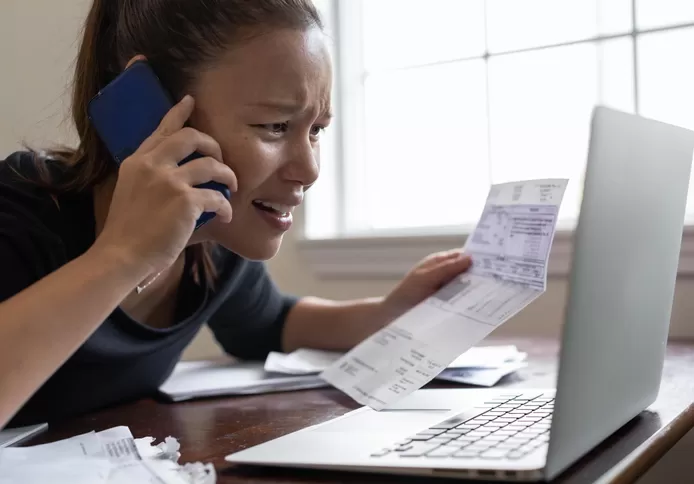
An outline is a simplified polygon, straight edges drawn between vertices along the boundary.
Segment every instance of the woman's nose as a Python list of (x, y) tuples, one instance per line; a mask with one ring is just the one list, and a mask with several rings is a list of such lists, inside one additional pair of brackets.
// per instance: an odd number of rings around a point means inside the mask
[(290, 181), (297, 182), (304, 186), (312, 185), (317, 180), (320, 170), (320, 156), (318, 148), (314, 146), (310, 142), (302, 143), (293, 150), (292, 155), (285, 165), (284, 177)]

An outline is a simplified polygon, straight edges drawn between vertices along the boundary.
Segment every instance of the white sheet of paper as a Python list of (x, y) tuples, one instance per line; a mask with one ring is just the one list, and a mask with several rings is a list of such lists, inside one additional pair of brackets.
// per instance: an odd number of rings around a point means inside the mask
[(0, 484), (43, 484), (47, 483), (56, 484), (98, 484), (107, 483), (112, 464), (106, 459), (92, 458), (67, 458), (63, 459), (37, 463), (29, 462), (7, 466), (0, 466)]
[(278, 352), (271, 352), (266, 359), (264, 366), (265, 371), (287, 374), (298, 375), (304, 374), (319, 373), (339, 359), (343, 353), (305, 348), (301, 348), (287, 354)]
[(136, 446), (135, 441), (128, 427), (120, 426), (97, 433), (102, 441), (103, 449), (105, 454), (113, 464), (113, 468), (109, 477), (108, 484), (131, 484), (134, 482), (140, 482), (150, 484), (164, 484), (160, 478), (155, 474), (144, 464)]
[(181, 401), (192, 398), (219, 395), (242, 395), (295, 390), (323, 387), (328, 385), (316, 375), (277, 375), (266, 372), (261, 362), (238, 362), (194, 361), (178, 363), (172, 374), (159, 389), (164, 394), (174, 401)]
[(452, 281), (430, 297), (355, 347), (320, 374), (323, 379), (361, 404), (379, 410), (420, 388), (431, 380), (459, 356), (524, 308), (543, 293), (546, 287), (547, 265), (561, 202), (567, 183), (566, 179), (533, 180), (495, 185), (491, 187), (481, 218), (463, 249), (474, 259), (472, 269)]
[(116, 427), (102, 432), (91, 432), (52, 443), (22, 448), (8, 448), (0, 451), (0, 483), (8, 474), (16, 478), (23, 475), (23, 482), (46, 482), (41, 480), (49, 470), (56, 475), (52, 482), (67, 482), (84, 480), (87, 482), (104, 482), (121, 484), (130, 484), (134, 482), (149, 482), (161, 484), (146, 468), (141, 466), (140, 458), (128, 427)]
[(436, 378), (438, 380), (448, 381), (458, 383), (486, 387), (491, 387), (495, 385), (504, 377), (528, 365), (524, 362), (516, 362), (514, 363), (509, 363), (497, 368), (451, 368), (443, 370)]
[(496, 346), (480, 346), (472, 347), (457, 358), (446, 367), (449, 368), (464, 368), (487, 369), (495, 369), (510, 363), (521, 361), (527, 357), (526, 353), (518, 351), (517, 347), (513, 345), (500, 345)]

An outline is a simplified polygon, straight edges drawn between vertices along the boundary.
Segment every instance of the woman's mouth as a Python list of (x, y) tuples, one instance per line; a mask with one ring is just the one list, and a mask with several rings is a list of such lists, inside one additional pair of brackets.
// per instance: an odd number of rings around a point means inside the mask
[(273, 229), (281, 231), (287, 231), (291, 226), (293, 221), (292, 212), (296, 205), (291, 205), (279, 203), (260, 200), (254, 200), (252, 203), (263, 220), (270, 225)]
[(259, 200), (253, 201), (253, 205), (260, 210), (279, 215), (280, 216), (290, 216), (294, 207), (290, 205), (286, 205), (278, 203), (267, 202)]

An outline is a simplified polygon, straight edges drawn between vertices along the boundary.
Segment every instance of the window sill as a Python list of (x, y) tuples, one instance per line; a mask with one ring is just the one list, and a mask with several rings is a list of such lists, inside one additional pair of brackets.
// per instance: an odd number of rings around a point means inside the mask
[[(302, 239), (297, 242), (299, 255), (308, 265), (317, 277), (325, 279), (396, 279), (401, 277), (420, 259), (431, 253), (463, 246), (465, 241), (465, 235), (457, 234), (439, 234), (434, 235), (381, 236), (369, 237), (349, 237), (329, 239)], [(558, 231), (555, 236), (549, 260), (548, 277), (565, 277), (570, 274), (572, 248), (572, 231)], [(687, 275), (694, 275), (694, 225), (684, 229), (678, 274), (682, 276)]]

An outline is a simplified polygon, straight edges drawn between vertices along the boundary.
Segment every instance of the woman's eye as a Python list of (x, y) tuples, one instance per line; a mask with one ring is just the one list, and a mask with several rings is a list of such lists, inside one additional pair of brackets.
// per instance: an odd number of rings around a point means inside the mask
[(252, 127), (265, 130), (269, 132), (274, 135), (283, 134), (288, 130), (288, 122), (283, 122), (281, 123), (277, 123), (259, 124), (251, 125)]
[[(289, 122), (283, 122), (279, 123), (256, 124), (250, 126), (268, 131), (273, 135), (278, 135), (286, 133), (289, 129)], [(327, 127), (320, 125), (313, 125), (310, 130), (310, 136), (313, 138), (318, 138)]]
[(273, 123), (266, 125), (267, 129), (273, 133), (274, 134), (278, 134), (285, 133), (288, 129), (288, 123), (284, 122), (286, 123)]

